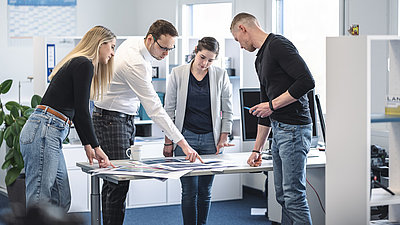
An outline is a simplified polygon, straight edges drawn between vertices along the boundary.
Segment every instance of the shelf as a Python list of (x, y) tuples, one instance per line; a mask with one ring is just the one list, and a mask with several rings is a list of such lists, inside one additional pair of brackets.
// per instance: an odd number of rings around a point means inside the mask
[(379, 114), (371, 114), (371, 123), (377, 123), (394, 122), (400, 122), (400, 116), (393, 115)]
[(152, 78), (152, 81), (164, 81), (167, 79), (165, 78)]
[(163, 145), (164, 141), (164, 137), (135, 137), (135, 143), (139, 143), (140, 142), (141, 144), (146, 143), (162, 143)]
[(241, 118), (241, 116), (239, 115), (233, 115), (233, 120), (240, 120)]
[(134, 121), (135, 125), (146, 124), (151, 124), (155, 123), (151, 120), (136, 120)]
[(372, 221), (371, 220), (370, 225), (400, 225), (400, 222), (391, 222), (387, 220), (378, 220), (374, 221)]
[(384, 190), (385, 189), (379, 188), (374, 188), (373, 190), (372, 188), (372, 193), (370, 203), (369, 205), (372, 206), (378, 206), (387, 205), (400, 204), (400, 195), (397, 194), (395, 195), (394, 196)]

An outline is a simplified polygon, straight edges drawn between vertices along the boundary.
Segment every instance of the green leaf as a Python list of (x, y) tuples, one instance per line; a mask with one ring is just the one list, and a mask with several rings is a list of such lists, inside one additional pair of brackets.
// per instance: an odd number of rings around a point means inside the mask
[(21, 115), (23, 116), (26, 110), (31, 109), (31, 107), (27, 106), (25, 106), (21, 105)]
[(10, 89), (12, 85), (12, 82), (14, 82), (10, 79), (5, 81), (0, 85), (0, 93), (3, 94), (7, 93)]
[(18, 103), (14, 101), (10, 101), (6, 103), (5, 106), (10, 112), (14, 106), (15, 108), (16, 106), (17, 110), (21, 109), (21, 105)]
[(22, 169), (22, 168), (15, 167), (8, 170), (8, 171), (5, 178), (6, 185), (10, 185), (16, 180), (20, 173)]
[(33, 113), (34, 109), (32, 108), (30, 108), (28, 109), (23, 112), (23, 115), (27, 120), (32, 113)]
[(31, 99), (31, 106), (32, 108), (36, 108), (37, 105), (39, 105), (42, 99), (39, 95), (33, 95)]
[(19, 112), (17, 108), (18, 107), (13, 107), (10, 112), (10, 113), (12, 116), (14, 120), (19, 117)]
[(24, 163), (22, 155), (20, 151), (14, 151), (14, 158), (17, 165), (17, 167), (22, 167), (22, 168), (24, 167)]
[(2, 138), (7, 139), (9, 138), (7, 137), (9, 137), (11, 133), (9, 132), (11, 132), (11, 128), (9, 127), (7, 127), (4, 132), (4, 137)]
[(5, 118), (5, 114), (3, 110), (1, 108), (0, 111), (0, 125), (3, 124)]
[(14, 149), (9, 149), (6, 154), (5, 159), (5, 161), (7, 161), (13, 158), (14, 156)]
[(6, 114), (5, 119), (6, 126), (10, 126), (14, 121), (11, 115), (7, 115)]
[(3, 141), (4, 134), (4, 130), (0, 130), (0, 147), (2, 145)]
[(18, 134), (16, 126), (18, 124), (14, 123), (13, 123), (10, 128), (10, 131), (14, 139), (14, 136), (17, 136)]
[(27, 111), (25, 110), (32, 108), (28, 106), (21, 105), (22, 111)]
[(26, 122), (27, 119), (24, 117), (20, 117), (16, 118), (16, 121), (19, 126), (23, 127)]
[[(16, 135), (14, 138), (14, 142), (13, 146), (15, 153), (14, 151), (14, 155), (15, 155), (17, 151), (19, 154), (20, 150), (19, 135)], [(21, 128), (16, 128), (19, 129)]]
[(2, 168), (3, 170), (8, 169), (9, 165), (10, 167), (11, 161), (7, 160), (9, 161), (5, 161), (2, 165)]
[(70, 142), (68, 136), (63, 142), (63, 144), (69, 144)]
[(14, 141), (13, 136), (10, 131), (10, 135), (6, 138), (6, 143), (8, 147), (12, 148), (13, 146), (13, 139)]

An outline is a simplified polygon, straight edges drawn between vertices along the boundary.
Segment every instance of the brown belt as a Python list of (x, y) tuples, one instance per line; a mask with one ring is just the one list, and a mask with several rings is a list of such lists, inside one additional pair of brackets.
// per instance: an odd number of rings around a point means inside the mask
[(37, 105), (37, 108), (44, 110), (59, 118), (64, 121), (70, 125), (72, 124), (71, 120), (67, 117), (60, 113), (54, 110), (50, 107), (43, 105)]

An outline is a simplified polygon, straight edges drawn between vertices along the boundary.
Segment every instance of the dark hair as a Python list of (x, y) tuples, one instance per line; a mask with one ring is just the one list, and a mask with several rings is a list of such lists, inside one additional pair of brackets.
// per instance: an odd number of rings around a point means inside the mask
[(197, 47), (194, 51), (193, 54), (195, 54), (200, 51), (204, 50), (204, 49), (212, 52), (216, 54), (217, 57), (219, 53), (219, 44), (217, 40), (215, 38), (211, 37), (203, 37), (202, 39), (198, 41), (198, 43)]
[(165, 20), (160, 19), (160, 20), (155, 21), (150, 27), (147, 34), (146, 35), (147, 38), (150, 33), (155, 39), (159, 39), (161, 35), (169, 35), (173, 37), (179, 36), (178, 32), (174, 26), (174, 25), (169, 22)]

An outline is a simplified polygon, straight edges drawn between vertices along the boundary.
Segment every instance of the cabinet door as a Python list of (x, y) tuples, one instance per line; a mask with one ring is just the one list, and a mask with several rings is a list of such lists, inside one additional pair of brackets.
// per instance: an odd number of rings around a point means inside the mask
[(68, 172), (69, 181), (71, 193), (71, 203), (70, 212), (85, 212), (89, 211), (89, 201), (90, 203), (89, 196), (90, 196), (89, 191), (89, 175), (83, 172), (80, 168), (76, 166), (76, 162), (81, 162), (87, 160), (86, 154), (81, 145), (63, 145), (63, 152)]
[(226, 200), (241, 199), (242, 197), (242, 187), (241, 178), (240, 174), (227, 174), (223, 175), (216, 175), (214, 179), (212, 190), (212, 201), (219, 201)]
[(181, 184), (180, 179), (169, 179), (167, 185), (167, 203), (170, 204), (180, 204), (181, 202)]
[(130, 187), (128, 195), (128, 207), (151, 206), (162, 205), (166, 204), (167, 200), (166, 195), (166, 183), (158, 180), (152, 179), (147, 179), (143, 180), (135, 180), (130, 182)]
[(70, 186), (71, 194), (71, 206), (69, 212), (85, 212), (89, 211), (89, 179), (89, 175), (88, 175), (80, 170), (82, 169), (69, 169), (68, 172)]

